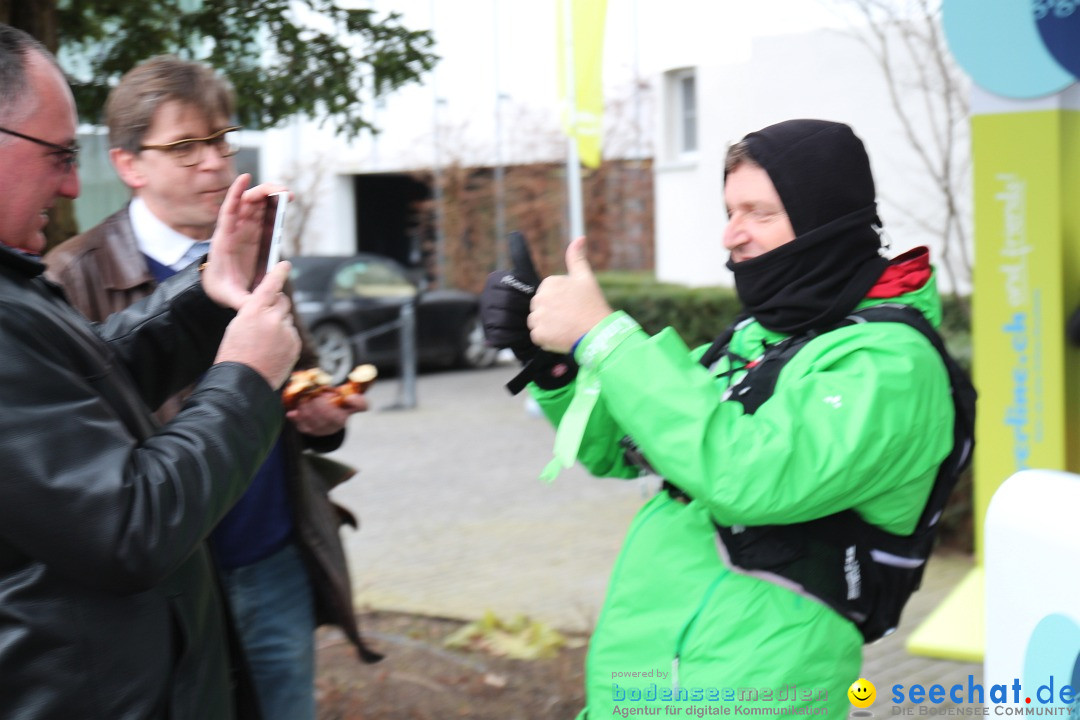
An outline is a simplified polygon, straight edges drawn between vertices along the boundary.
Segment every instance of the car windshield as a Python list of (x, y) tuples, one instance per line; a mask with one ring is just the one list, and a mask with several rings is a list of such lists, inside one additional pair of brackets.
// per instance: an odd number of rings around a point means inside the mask
[(300, 291), (320, 291), (326, 288), (329, 284), (336, 268), (340, 261), (333, 258), (295, 258), (292, 262), (291, 279), (296, 289)]
[(336, 297), (355, 295), (365, 297), (390, 298), (411, 298), (417, 294), (417, 288), (398, 270), (390, 264), (374, 261), (357, 261), (341, 267), (334, 276), (333, 293)]

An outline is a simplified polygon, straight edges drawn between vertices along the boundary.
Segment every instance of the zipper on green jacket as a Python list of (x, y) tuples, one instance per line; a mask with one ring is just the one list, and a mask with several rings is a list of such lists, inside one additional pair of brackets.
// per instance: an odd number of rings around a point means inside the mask
[(673, 691), (677, 692), (679, 687), (679, 670), (680, 660), (684, 645), (691, 629), (696, 623), (718, 585), (730, 571), (725, 569), (709, 587), (703, 596), (701, 601), (683, 628), (678, 637), (672, 662), (672, 685)]

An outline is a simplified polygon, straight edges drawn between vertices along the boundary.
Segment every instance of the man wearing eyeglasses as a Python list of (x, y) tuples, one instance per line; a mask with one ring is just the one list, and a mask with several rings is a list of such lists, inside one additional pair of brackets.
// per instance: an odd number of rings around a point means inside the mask
[[(167, 55), (148, 60), (127, 73), (108, 98), (105, 114), (111, 148), (109, 157), (122, 181), (132, 190), (132, 202), (97, 226), (54, 249), (46, 258), (50, 275), (65, 288), (73, 304), (95, 322), (152, 292), (156, 285), (202, 255), (201, 244), (212, 235), (225, 192), (236, 175), (232, 88), (225, 79), (206, 66)], [(326, 453), (341, 445), (348, 416), (367, 407), (361, 394), (339, 407), (325, 394), (289, 412), (284, 431), (246, 493), (215, 530), (210, 540), (266, 719), (314, 720), (314, 631), (318, 621), (340, 625), (365, 660), (378, 659), (363, 644), (356, 624), (345, 557), (338, 532), (341, 517), (351, 517), (328, 501), (328, 485), (311, 475), (304, 449)], [(182, 393), (170, 399), (157, 415), (165, 423), (177, 413), (188, 395)], [(305, 341), (299, 365), (310, 368), (317, 364), (315, 349)], [(329, 482), (336, 483), (349, 477), (352, 470), (340, 465)]]
[[(57, 198), (78, 196), (75, 100), (52, 54), (27, 34), (0, 23), (0, 326), (0, 574), (0, 717), (39, 720), (149, 718), (196, 720), (258, 717), (250, 695), (237, 690), (242, 676), (228, 645), (223, 607), (205, 538), (241, 495), (282, 429), (279, 392), (298, 356), (300, 342), (283, 289), (289, 267), (282, 262), (250, 293), (266, 194), (283, 188), (268, 185), (249, 189), (247, 175), (228, 185), (204, 270), (194, 265), (170, 279), (145, 300), (93, 326), (67, 303), (56, 285), (44, 279), (41, 258), (47, 212)], [(186, 405), (165, 428), (155, 423), (148, 409), (191, 382), (197, 383)]]

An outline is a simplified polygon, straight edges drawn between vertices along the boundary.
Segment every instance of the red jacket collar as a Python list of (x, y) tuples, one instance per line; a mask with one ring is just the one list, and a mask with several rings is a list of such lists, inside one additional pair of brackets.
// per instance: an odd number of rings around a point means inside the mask
[(893, 298), (917, 290), (925, 285), (930, 279), (932, 271), (929, 259), (929, 251), (926, 246), (915, 248), (893, 259), (875, 284), (867, 294), (867, 298), (878, 299)]

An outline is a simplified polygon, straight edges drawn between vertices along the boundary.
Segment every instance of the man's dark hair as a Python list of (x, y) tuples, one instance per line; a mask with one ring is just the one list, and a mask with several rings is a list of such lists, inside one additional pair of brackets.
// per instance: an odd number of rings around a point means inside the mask
[(56, 66), (55, 59), (45, 46), (26, 32), (0, 22), (0, 123), (6, 123), (18, 118), (30, 109), (30, 104), (26, 102), (31, 92), (30, 83), (27, 71), (27, 59), (32, 52), (38, 52)]

